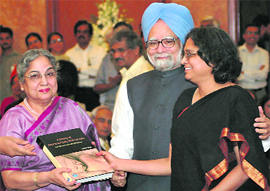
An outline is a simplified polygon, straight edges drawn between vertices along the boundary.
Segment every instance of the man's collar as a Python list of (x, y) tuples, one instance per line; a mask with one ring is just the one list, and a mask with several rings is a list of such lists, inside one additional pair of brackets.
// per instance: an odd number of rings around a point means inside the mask
[[(2, 54), (6, 56), (12, 55), (15, 51), (14, 50), (12, 46), (8, 51), (3, 51), (3, 53)], [(6, 53), (7, 52), (9, 53)]]
[(161, 76), (159, 77), (164, 77), (164, 78), (176, 75), (178, 75), (183, 72), (184, 72), (184, 67), (181, 66), (177, 68), (172, 70), (166, 71), (165, 72), (163, 71), (156, 70), (156, 69), (154, 70), (156, 75)]
[(84, 49), (81, 48), (78, 43), (75, 45), (75, 48), (78, 49), (83, 50), (83, 51), (88, 49), (91, 48), (92, 48), (92, 46), (90, 42), (89, 42), (88, 46)]
[[(259, 46), (256, 44), (252, 51), (253, 53), (254, 51), (259, 49)], [(244, 43), (244, 46), (243, 44), (242, 49), (246, 49), (244, 50), (248, 51), (246, 43)]]

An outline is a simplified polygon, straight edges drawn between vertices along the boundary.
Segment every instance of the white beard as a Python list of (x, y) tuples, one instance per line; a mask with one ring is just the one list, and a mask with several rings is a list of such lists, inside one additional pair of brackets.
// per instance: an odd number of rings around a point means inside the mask
[[(147, 54), (150, 61), (155, 69), (163, 72), (172, 70), (181, 66), (181, 52), (182, 50), (180, 49), (178, 54), (175, 60), (172, 54), (165, 53), (167, 54), (158, 54), (158, 53), (152, 56), (153, 58), (153, 59), (150, 57), (148, 53)], [(155, 59), (160, 56), (168, 56), (168, 59), (164, 60)]]

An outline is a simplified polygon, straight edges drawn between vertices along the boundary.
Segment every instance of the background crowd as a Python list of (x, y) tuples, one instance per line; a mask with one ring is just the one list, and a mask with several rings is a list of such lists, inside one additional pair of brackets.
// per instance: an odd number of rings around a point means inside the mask
[[(229, 93), (238, 94), (243, 100), (233, 99), (238, 107), (233, 108), (245, 117), (240, 117), (238, 112), (231, 114), (226, 123), (218, 121), (223, 125), (241, 124), (241, 120), (249, 121), (245, 124), (253, 130), (247, 133), (236, 128), (237, 133), (244, 134), (250, 147), (250, 154), (260, 156), (261, 161), (248, 156), (237, 160), (238, 165), (230, 166), (226, 171), (233, 171), (239, 165), (248, 176), (238, 175), (244, 177), (236, 187), (247, 189), (246, 184), (241, 187), (248, 178), (265, 190), (269, 189), (269, 171), (261, 171), (261, 166), (269, 167), (270, 127), (270, 88), (269, 57), (270, 21), (268, 16), (259, 15), (248, 23), (237, 46), (234, 42), (225, 46), (234, 57), (235, 64), (239, 63), (238, 74), (219, 81), (225, 73), (230, 71), (230, 65), (223, 68), (218, 65), (229, 60), (229, 55), (221, 54), (223, 45), (216, 36), (211, 54), (206, 46), (207, 42), (201, 42), (196, 35), (200, 36), (200, 32), (214, 35), (218, 34), (230, 40), (229, 36), (220, 28), (220, 23), (212, 15), (202, 19), (200, 28), (193, 30), (194, 26), (193, 19), (188, 9), (181, 5), (173, 4), (153, 3), (146, 10), (142, 18), (142, 36), (138, 35), (128, 23), (120, 22), (106, 32), (106, 39), (109, 49), (91, 44), (93, 33), (92, 24), (85, 20), (79, 20), (75, 25), (73, 31), (76, 44), (65, 52), (65, 40), (59, 32), (52, 32), (47, 37), (47, 48), (44, 47), (42, 37), (34, 31), (26, 35), (25, 41), (28, 51), (22, 54), (13, 49), (13, 29), (4, 26), (0, 27), (0, 92), (1, 108), (0, 137), (11, 136), (28, 140), (26, 142), (5, 138), (5, 141), (26, 145), (24, 154), (31, 155), (10, 157), (21, 153), (1, 152), (10, 156), (1, 156), (1, 161), (10, 161), (1, 166), (4, 183), (8, 189), (23, 189), (27, 190), (40, 189), (67, 189), (94, 190), (98, 188), (102, 190), (170, 190), (170, 184), (175, 191), (177, 187), (187, 191), (193, 186), (188, 183), (184, 186), (175, 185), (175, 172), (182, 173), (176, 160), (190, 161), (188, 157), (193, 150), (183, 149), (178, 145), (187, 143), (175, 141), (184, 135), (173, 135), (174, 144), (170, 147), (172, 118), (176, 124), (185, 110), (184, 108), (179, 109), (176, 104), (179, 96), (188, 88), (194, 88), (194, 102), (188, 103), (189, 98), (185, 98), (188, 108), (211, 93), (229, 86), (238, 85), (241, 90), (228, 90), (223, 97), (223, 104), (230, 99)], [(91, 141), (95, 141), (99, 150), (108, 151), (121, 159), (151, 160), (163, 158), (168, 162), (159, 174), (126, 168), (116, 168), (113, 180), (83, 185), (65, 182), (61, 178), (61, 174), (69, 169), (55, 169), (34, 141), (38, 135), (70, 129), (79, 126)], [(210, 186), (212, 180), (205, 183), (204, 177), (196, 186), (206, 190), (220, 184), (231, 173), (226, 173), (212, 179), (220, 179)], [(198, 66), (191, 61), (197, 58), (196, 62), (203, 64), (218, 74), (208, 75), (206, 67), (201, 70), (206, 73), (194, 73), (192, 77), (187, 77), (187, 72)], [(249, 167), (241, 164), (250, 160), (258, 162), (258, 166), (252, 162), (254, 170), (259, 170), (261, 178), (258, 182), (250, 175), (251, 171), (245, 170)], [(216, 162), (220, 162), (224, 152), (220, 150), (218, 157), (213, 154)], [(51, 120), (44, 132), (42, 121)], [(109, 162), (117, 160), (104, 152)], [(206, 164), (207, 173), (216, 168)], [(227, 137), (233, 142), (247, 142), (243, 139), (235, 140)], [(207, 89), (208, 76), (211, 82), (211, 90)], [(178, 156), (180, 151), (187, 154), (187, 158)], [(230, 152), (236, 148), (228, 143)], [(221, 113), (219, 118), (223, 118), (228, 114)], [(200, 108), (196, 111), (205, 112), (205, 108)], [(222, 75), (217, 72), (228, 69)], [(205, 87), (208, 91), (205, 95), (199, 94), (205, 91)], [(181, 176), (180, 182), (185, 182), (185, 178)], [(195, 150), (201, 146), (192, 145)], [(262, 158), (268, 158), (267, 165)], [(186, 174), (192, 173), (188, 167)], [(235, 151), (237, 159), (240, 152)], [(187, 165), (183, 161), (181, 168)], [(169, 166), (171, 170), (163, 172)], [(218, 103), (210, 104), (213, 108)], [(62, 123), (63, 129), (57, 126)], [(189, 35), (190, 40), (184, 38)], [(195, 48), (196, 52), (189, 51)], [(197, 175), (201, 169), (196, 170)], [(173, 179), (169, 176), (172, 172)], [(187, 182), (193, 180), (187, 178)], [(218, 115), (218, 111), (213, 113)], [(202, 145), (206, 143), (202, 140)], [(244, 112), (248, 109), (249, 113)]]

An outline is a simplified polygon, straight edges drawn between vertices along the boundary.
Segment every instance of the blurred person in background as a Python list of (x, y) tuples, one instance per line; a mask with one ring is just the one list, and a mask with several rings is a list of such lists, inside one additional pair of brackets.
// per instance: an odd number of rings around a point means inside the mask
[(19, 59), (21, 55), (22, 54), (14, 50), (13, 45), (14, 41), (13, 37), (13, 33), (12, 29), (8, 27), (4, 27), (0, 26), (0, 103), (5, 98), (11, 95), (12, 93), (10, 86), (10, 76), (13, 69)]
[(25, 39), (26, 45), (29, 50), (32, 49), (38, 49), (43, 48), (43, 40), (41, 36), (37, 33), (36, 32), (32, 32), (28, 34)]
[(8, 105), (18, 100), (22, 99), (22, 94), (23, 94), (21, 90), (19, 82), (18, 77), (16, 70), (16, 64), (11, 74), (10, 79), (10, 86), (12, 90), (12, 93), (10, 97), (7, 97), (2, 101), (1, 106), (1, 116), (3, 116), (6, 108)]
[(220, 26), (219, 20), (218, 22), (213, 16), (207, 16), (205, 17), (201, 20), (201, 27), (215, 27), (219, 28)]
[(65, 60), (69, 61), (70, 60), (68, 56), (64, 54), (65, 43), (63, 38), (62, 34), (61, 34), (57, 32), (52, 32), (54, 33), (50, 33), (47, 38), (48, 48), (49, 51), (54, 55), (57, 60)]
[(94, 91), (95, 79), (99, 68), (101, 64), (102, 60), (106, 54), (106, 50), (103, 47), (91, 44), (91, 41), (93, 33), (93, 29), (92, 24), (85, 20), (79, 20), (74, 26), (74, 32), (75, 38), (77, 43), (71, 48), (67, 50), (65, 54), (69, 57), (71, 62), (74, 63), (78, 70), (79, 74), (79, 82), (77, 90), (75, 96), (75, 100), (85, 104), (88, 111), (90, 111), (94, 108), (100, 105), (99, 100), (99, 95)]

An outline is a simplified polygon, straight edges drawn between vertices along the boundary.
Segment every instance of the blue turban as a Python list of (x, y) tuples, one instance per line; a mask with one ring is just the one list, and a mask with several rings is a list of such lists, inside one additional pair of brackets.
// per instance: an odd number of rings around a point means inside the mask
[(142, 17), (142, 29), (144, 37), (144, 40), (147, 41), (149, 33), (154, 24), (160, 19), (164, 21), (170, 28), (179, 38), (182, 43), (184, 43), (185, 39), (185, 37), (189, 31), (193, 28), (194, 28), (194, 22), (189, 10), (185, 7), (184, 6), (173, 3), (152, 3), (145, 11)]

